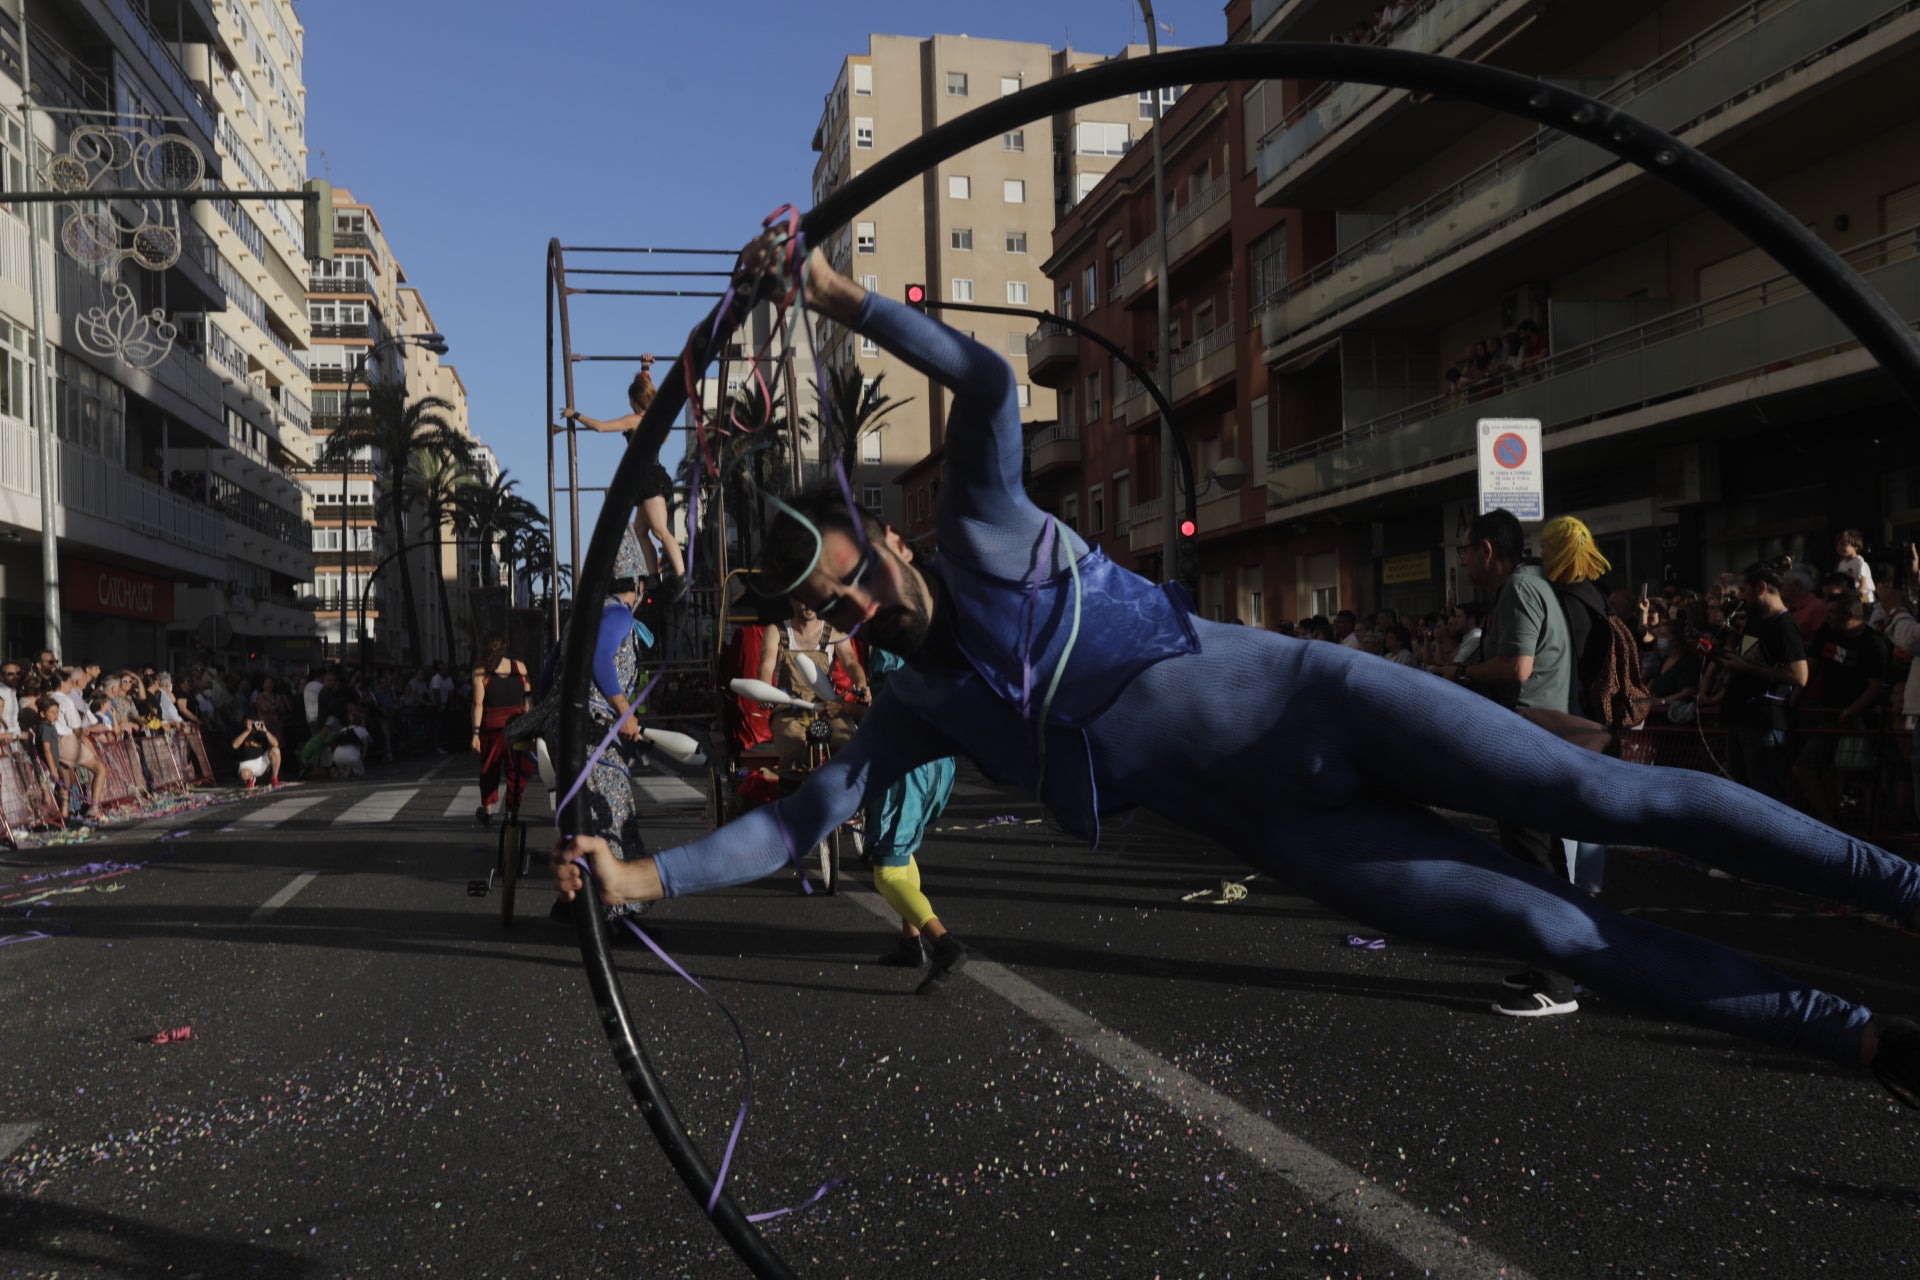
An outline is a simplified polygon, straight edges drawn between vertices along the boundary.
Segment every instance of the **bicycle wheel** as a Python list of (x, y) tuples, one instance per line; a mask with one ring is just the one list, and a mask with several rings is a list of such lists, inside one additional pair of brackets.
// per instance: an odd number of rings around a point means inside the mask
[(521, 870), (522, 853), (524, 848), (524, 827), (515, 814), (504, 819), (500, 829), (497, 870), (501, 892), (501, 922), (504, 928), (512, 926), (517, 883)]

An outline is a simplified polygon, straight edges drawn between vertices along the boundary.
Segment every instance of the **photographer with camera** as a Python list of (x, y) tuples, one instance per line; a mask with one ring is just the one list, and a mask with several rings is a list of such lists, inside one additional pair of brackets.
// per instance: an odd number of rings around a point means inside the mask
[(282, 785), (280, 776), (281, 750), (279, 741), (262, 719), (249, 720), (230, 746), (240, 755), (238, 770), (243, 786), (252, 790), (260, 778), (266, 776), (270, 777), (270, 786), (278, 790)]
[(1799, 627), (1781, 597), (1781, 578), (1773, 566), (1757, 562), (1744, 572), (1740, 589), (1745, 615), (1743, 632), (1723, 631), (1716, 657), (1729, 676), (1720, 719), (1727, 730), (1728, 773), (1734, 780), (1773, 799), (1782, 798), (1790, 757), (1791, 701), (1809, 680), (1809, 666)]

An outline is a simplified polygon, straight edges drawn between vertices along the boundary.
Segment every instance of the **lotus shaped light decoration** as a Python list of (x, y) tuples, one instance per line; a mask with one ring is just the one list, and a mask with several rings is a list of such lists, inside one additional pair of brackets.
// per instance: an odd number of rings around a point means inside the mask
[(137, 369), (149, 370), (164, 360), (171, 350), (177, 331), (160, 308), (143, 314), (139, 312), (132, 290), (125, 283), (115, 282), (109, 287), (113, 305), (91, 307), (75, 317), (76, 337), (84, 349), (98, 356), (116, 358)]

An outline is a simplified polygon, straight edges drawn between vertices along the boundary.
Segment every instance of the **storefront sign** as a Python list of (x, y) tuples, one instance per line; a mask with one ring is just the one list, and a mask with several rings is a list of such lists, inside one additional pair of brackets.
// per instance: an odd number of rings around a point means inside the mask
[(65, 560), (61, 566), (61, 596), (64, 607), (79, 613), (125, 617), (161, 623), (171, 622), (174, 617), (174, 585), (171, 581), (130, 570), (76, 560)]
[(1482, 514), (1503, 507), (1523, 522), (1544, 521), (1544, 470), (1541, 449), (1541, 423), (1535, 419), (1482, 419), (1477, 423), (1479, 496), (1478, 511)]
[(1385, 586), (1426, 581), (1431, 577), (1431, 553), (1421, 552), (1397, 555), (1385, 558), (1382, 563), (1382, 581)]

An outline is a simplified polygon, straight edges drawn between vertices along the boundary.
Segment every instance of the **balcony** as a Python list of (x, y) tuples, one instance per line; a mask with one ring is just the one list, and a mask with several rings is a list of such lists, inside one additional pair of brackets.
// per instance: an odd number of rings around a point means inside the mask
[(311, 280), (309, 287), (310, 292), (318, 294), (355, 294), (376, 297), (373, 282), (365, 279), (338, 277), (316, 277)]
[[(1263, 340), (1271, 347), (1388, 288), (1450, 254), (1482, 242), (1624, 163), (1600, 147), (1543, 129), (1379, 228), (1332, 259), (1265, 299), (1261, 319)], [(1790, 72), (1818, 60), (1876, 28), (1889, 7), (1887, 0), (1768, 0), (1742, 10), (1623, 78), (1599, 97), (1669, 132), (1683, 134), (1761, 92)]]
[(1157, 421), (1158, 410), (1152, 398), (1141, 384), (1129, 379), (1115, 388), (1114, 419), (1125, 423), (1129, 430), (1138, 427), (1151, 419)]
[(1036, 431), (1028, 441), (1027, 448), (1030, 475), (1036, 479), (1048, 473), (1059, 469), (1078, 466), (1081, 459), (1081, 449), (1077, 426), (1069, 424), (1053, 424)]
[(1121, 514), (1116, 526), (1116, 533), (1125, 533), (1130, 551), (1137, 552), (1160, 548), (1162, 541), (1162, 523), (1163, 501), (1157, 498), (1132, 505)]
[(342, 249), (371, 250), (373, 246), (370, 236), (364, 232), (336, 230), (333, 239), (335, 250)]
[[(1177, 269), (1185, 259), (1228, 226), (1231, 219), (1231, 175), (1223, 173), (1214, 177), (1167, 220), (1169, 270)], [(1147, 290), (1157, 283), (1157, 238), (1150, 236), (1122, 258), (1118, 265), (1118, 281), (1115, 296), (1132, 301), (1144, 297)]]
[[(1394, 91), (1381, 86), (1328, 81), (1293, 109), (1278, 127), (1260, 140), (1257, 152), (1257, 176), (1260, 204), (1275, 204), (1283, 192), (1276, 184), (1295, 166), (1369, 108)], [(1440, 0), (1403, 23), (1384, 44), (1390, 49), (1422, 53), (1441, 53), (1495, 12), (1507, 0)]]
[(1045, 385), (1054, 385), (1047, 375), (1063, 366), (1071, 368), (1078, 356), (1079, 340), (1069, 329), (1055, 322), (1044, 322), (1027, 339), (1026, 345), (1029, 375), (1033, 381)]
[[(1855, 371), (1827, 358), (1852, 350), (1865, 370), (1874, 367), (1842, 325), (1791, 276), (1782, 275), (1556, 354), (1488, 398), (1467, 404), (1442, 396), (1269, 458), (1269, 508), (1318, 509), (1339, 505), (1335, 494), (1369, 495), (1472, 469), (1479, 418), (1538, 418), (1549, 435), (1634, 409), (1669, 420), (1700, 412), (1706, 393), (1731, 388), (1734, 395), (1752, 399), (1768, 393), (1770, 380), (1818, 384)], [(1920, 322), (1920, 228), (1910, 228), (1852, 248), (1844, 256), (1903, 318)]]
[[(211, 577), (224, 576), (226, 521), (215, 511), (126, 471), (122, 466), (63, 442), (58, 446), (58, 478), (62, 513), (66, 518), (66, 535), (97, 546), (126, 548), (128, 531), (149, 541), (138, 549), (140, 555)], [(88, 520), (97, 521), (103, 528), (87, 529)]]
[(371, 341), (371, 322), (349, 323), (326, 323), (314, 322), (311, 326), (312, 337), (317, 339), (326, 338)]
[(189, 121), (201, 132), (196, 140), (205, 155), (213, 155), (216, 135), (215, 111), (206, 94), (189, 77), (185, 69), (176, 59), (169, 43), (151, 24), (141, 9), (129, 0), (92, 0), (109, 18), (100, 24), (112, 36), (123, 37), (129, 46), (140, 55)]
[(1176, 404), (1233, 377), (1237, 367), (1238, 349), (1236, 341), (1239, 330), (1234, 324), (1222, 324), (1172, 356), (1173, 377), (1170, 398)]

